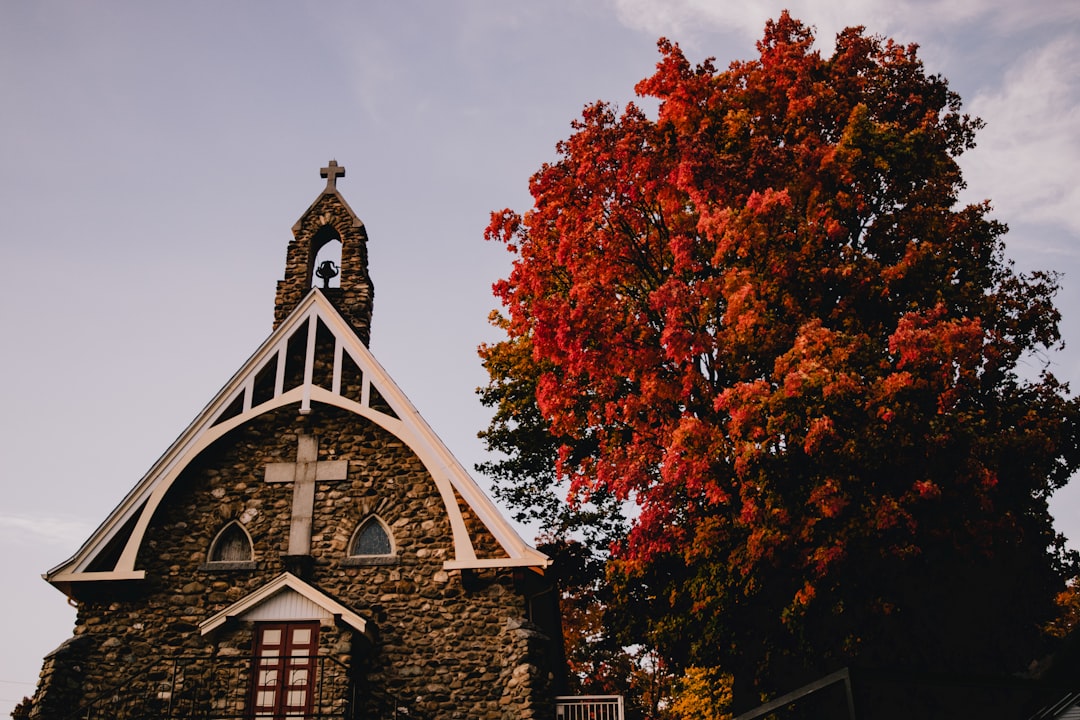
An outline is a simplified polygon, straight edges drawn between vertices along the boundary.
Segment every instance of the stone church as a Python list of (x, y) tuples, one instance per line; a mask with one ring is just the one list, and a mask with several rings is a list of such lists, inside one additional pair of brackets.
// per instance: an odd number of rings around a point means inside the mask
[[(367, 267), (367, 233), (336, 187), (345, 170), (334, 161), (320, 171), (327, 185), (292, 229), (283, 278), (277, 285), (273, 332), (72, 557), (44, 575), (78, 609), (73, 637), (46, 658), (31, 712), (31, 718), (467, 718), (471, 720), (556, 717), (555, 697), (563, 682), (556, 592), (544, 573), (550, 560), (523, 540), (436, 435), (368, 349), (374, 291)], [(334, 247), (339, 261), (321, 259)]]

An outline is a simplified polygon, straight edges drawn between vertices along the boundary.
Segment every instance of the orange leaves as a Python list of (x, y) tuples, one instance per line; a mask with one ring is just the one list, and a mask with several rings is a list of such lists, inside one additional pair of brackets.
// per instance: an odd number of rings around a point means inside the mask
[(1065, 588), (1055, 596), (1054, 602), (1058, 609), (1058, 615), (1050, 622), (1046, 624), (1043, 631), (1049, 636), (1060, 639), (1064, 639), (1080, 625), (1080, 581), (1076, 578), (1071, 578)]
[(536, 400), (541, 412), (550, 421), (553, 432), (557, 434), (572, 434), (577, 426), (577, 420), (575, 414), (575, 405), (572, 397), (568, 397), (564, 392), (560, 379), (553, 373), (548, 372), (541, 375), (537, 383)]
[(769, 384), (762, 379), (746, 383), (738, 383), (722, 391), (717, 397), (714, 404), (715, 409), (726, 413), (727, 421), (724, 425), (725, 432), (732, 439), (734, 458), (734, 470), (737, 475), (745, 474), (753, 462), (765, 451), (762, 442), (765, 438), (766, 401), (771, 391)]
[(946, 359), (957, 367), (957, 371), (970, 372), (977, 369), (983, 342), (983, 329), (980, 320), (969, 318), (949, 318), (945, 307), (941, 303), (929, 311), (920, 313), (908, 313), (901, 317), (896, 330), (889, 339), (889, 351), (897, 355), (897, 368), (913, 367), (922, 368), (928, 363), (936, 363)]
[(708, 85), (712, 82), (715, 69), (710, 58), (695, 68), (691, 67), (678, 45), (663, 38), (657, 43), (662, 59), (657, 63), (655, 75), (636, 84), (635, 91), (638, 95), (658, 97), (662, 100), (659, 123), (670, 123), (684, 130), (700, 126), (705, 115), (701, 111), (701, 98), (708, 93)]
[(877, 532), (887, 531), (900, 526), (905, 526), (909, 529), (914, 529), (914, 519), (896, 498), (890, 495), (883, 495), (873, 504), (869, 518), (872, 523), (872, 528)]
[(792, 207), (792, 199), (787, 189), (767, 188), (763, 191), (752, 191), (745, 202), (745, 210), (756, 215), (763, 216), (783, 217)]
[(693, 501), (714, 505), (726, 504), (730, 499), (730, 488), (726, 488), (715, 482), (715, 471), (717, 459), (727, 455), (727, 440), (714, 425), (692, 417), (682, 417), (675, 425), (667, 444), (664, 458), (660, 468), (661, 480), (670, 487), (685, 488), (686, 495)]
[[(1004, 258), (1003, 226), (988, 219), (988, 205), (953, 209), (962, 181), (954, 156), (968, 146), (979, 123), (959, 114), (959, 102), (942, 78), (926, 75), (913, 47), (898, 46), (854, 28), (842, 32), (831, 59), (814, 52), (812, 32), (786, 14), (768, 26), (756, 57), (718, 72), (709, 61), (693, 67), (676, 44), (661, 40), (657, 71), (636, 89), (660, 101), (655, 119), (632, 105), (620, 114), (606, 103), (591, 104), (529, 186), (536, 205), (523, 217), (509, 210), (494, 213), (484, 237), (504, 243), (516, 257), (511, 275), (494, 286), (506, 313), (498, 322), (515, 352), (484, 354), (497, 389), (508, 394), (497, 422), (512, 420), (521, 403), (496, 373), (535, 379), (535, 414), (557, 438), (556, 477), (571, 484), (571, 503), (602, 497), (633, 501), (638, 513), (618, 558), (659, 583), (651, 607), (680, 607), (696, 621), (723, 629), (701, 647), (733, 647), (735, 656), (764, 646), (754, 632), (783, 620), (791, 631), (767, 651), (805, 640), (810, 658), (845, 659), (896, 633), (924, 600), (906, 584), (911, 568), (928, 564), (948, 582), (955, 556), (993, 568), (993, 553), (1018, 553), (1015, 566), (1055, 573), (1045, 498), (1080, 466), (1080, 409), (1049, 374), (1025, 384), (1018, 363), (1058, 341), (1053, 276), (1018, 276)], [(973, 605), (972, 588), (934, 595), (955, 616)], [(995, 531), (1008, 525), (1019, 531), (1003, 546)], [(771, 665), (767, 652), (750, 671)], [(686, 566), (669, 573), (672, 557)], [(1009, 617), (991, 621), (1015, 629)]]
[(807, 455), (813, 455), (826, 443), (838, 437), (833, 422), (830, 417), (820, 417), (812, 420), (811, 421), (804, 440), (803, 448)]
[(789, 351), (777, 358), (774, 365), (774, 374), (783, 380), (783, 384), (788, 394), (803, 393), (804, 386), (815, 388), (825, 397), (857, 390), (858, 383), (847, 370), (865, 343), (865, 338), (848, 336), (843, 333), (827, 328), (818, 317), (800, 327)]
[(840, 544), (833, 544), (816, 548), (811, 555), (810, 562), (812, 568), (815, 574), (819, 577), (823, 577), (827, 576), (832, 568), (843, 560), (846, 556), (846, 551)]
[(889, 350), (896, 358), (896, 367), (910, 372), (906, 377), (911, 383), (914, 376), (920, 377), (919, 385), (935, 393), (937, 397), (937, 412), (942, 413), (950, 412), (977, 386), (983, 366), (983, 353), (985, 334), (980, 320), (968, 318), (949, 318), (943, 305), (939, 304), (929, 312), (905, 314), (900, 320), (895, 331), (889, 338)]
[(500, 241), (507, 244), (507, 250), (512, 253), (517, 252), (517, 247), (511, 242), (521, 227), (522, 219), (520, 215), (509, 209), (503, 209), (502, 211), (492, 212), (490, 222), (484, 233), (484, 239), (491, 241)]
[(841, 491), (839, 484), (835, 479), (828, 478), (812, 489), (807, 502), (824, 518), (836, 518), (848, 505), (850, 501), (847, 495)]
[(802, 588), (797, 591), (793, 600), (795, 605), (800, 606), (808, 606), (815, 596), (816, 592), (814, 585), (808, 581), (804, 583)]
[(920, 499), (938, 499), (941, 495), (941, 488), (931, 480), (918, 480), (913, 485), (913, 490)]

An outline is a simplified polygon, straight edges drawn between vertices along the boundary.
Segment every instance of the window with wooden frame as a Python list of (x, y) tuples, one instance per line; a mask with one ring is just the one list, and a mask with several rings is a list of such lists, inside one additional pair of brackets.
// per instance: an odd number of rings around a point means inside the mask
[(247, 532), (239, 522), (232, 521), (220, 530), (212, 542), (207, 556), (207, 567), (219, 569), (249, 569), (254, 567), (254, 561), (252, 541)]

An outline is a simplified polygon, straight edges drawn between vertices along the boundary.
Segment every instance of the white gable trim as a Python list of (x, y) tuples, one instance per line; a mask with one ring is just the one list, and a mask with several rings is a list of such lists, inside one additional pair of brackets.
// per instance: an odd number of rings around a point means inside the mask
[[(135, 573), (135, 559), (153, 514), (182, 470), (215, 440), (263, 413), (299, 402), (301, 413), (310, 412), (312, 401), (335, 406), (367, 418), (403, 441), (419, 458), (436, 483), (451, 523), (455, 556), (446, 562), (448, 568), (513, 567), (546, 567), (551, 560), (523, 540), (428, 425), (394, 381), (320, 291), (314, 288), (204, 409), (72, 558), (45, 574), (47, 580), (58, 586), (72, 582), (104, 578), (88, 571), (94, 560), (133, 518), (136, 523), (112, 572), (128, 578)], [(335, 370), (330, 391), (313, 383), (311, 373), (315, 331), (320, 320), (335, 338)], [(496, 539), (505, 554), (502, 558), (477, 558), (455, 492), (462, 498)], [(299, 386), (284, 391), (284, 369), (289, 339), (306, 324), (309, 330), (304, 380)], [(341, 395), (341, 359), (346, 353), (364, 375), (360, 402)], [(254, 401), (256, 376), (272, 362), (278, 363), (272, 398), (261, 402)], [(369, 405), (374, 387), (397, 417)], [(235, 416), (226, 414), (240, 404)]]
[[(206, 635), (219, 627), (232, 618), (239, 619), (305, 620), (320, 620), (339, 619), (371, 639), (374, 639), (365, 619), (290, 573), (286, 572), (267, 584), (233, 604), (198, 624), (201, 635)], [(299, 615), (282, 615), (276, 608), (289, 606), (303, 608)], [(260, 610), (271, 610), (269, 615), (260, 615)], [(274, 603), (282, 600), (293, 600), (285, 603)]]

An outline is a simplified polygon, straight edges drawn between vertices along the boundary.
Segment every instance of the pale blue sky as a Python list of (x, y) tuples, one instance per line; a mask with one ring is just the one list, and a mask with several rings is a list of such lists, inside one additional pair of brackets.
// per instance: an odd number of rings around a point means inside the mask
[[(68, 558), (270, 331), (275, 280), (280, 277), (291, 226), (324, 186), (317, 170), (333, 157), (348, 168), (338, 187), (367, 226), (376, 298), (372, 350), (467, 468), (484, 457), (475, 433), (488, 422), (472, 391), (485, 380), (474, 347), (495, 337), (487, 325), (492, 283), (507, 272), (509, 257), (481, 239), (489, 210), (528, 207), (527, 178), (545, 161), (585, 104), (599, 98), (625, 104), (635, 82), (651, 73), (661, 34), (680, 42), (693, 61), (716, 55), (720, 64), (752, 56), (765, 19), (776, 16), (784, 4), (682, 0), (366, 2), (0, 2), (0, 274), (0, 399), (5, 411), (0, 422), (0, 542), (5, 592), (0, 600), (0, 714), (33, 688), (43, 655), (70, 635), (74, 613), (39, 574)], [(806, 0), (786, 4), (796, 16), (816, 26), (825, 47), (837, 29), (854, 23), (920, 46), (930, 70), (947, 76), (970, 110), (988, 121), (978, 149), (965, 160), (972, 198), (990, 197), (1010, 226), (1009, 251), (1021, 268), (1054, 268), (1066, 273), (1060, 303), (1072, 348), (1054, 359), (1058, 374), (1080, 388), (1080, 193), (1074, 180), (1080, 161), (1080, 4), (1062, 0)], [(1054, 506), (1062, 528), (1080, 539), (1080, 488), (1064, 492)]]

